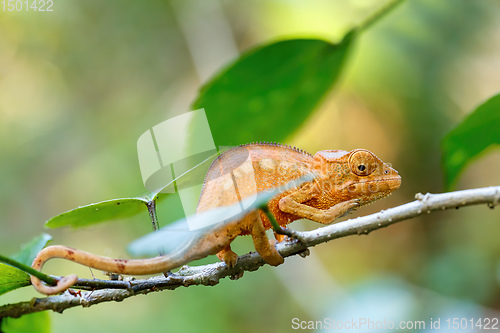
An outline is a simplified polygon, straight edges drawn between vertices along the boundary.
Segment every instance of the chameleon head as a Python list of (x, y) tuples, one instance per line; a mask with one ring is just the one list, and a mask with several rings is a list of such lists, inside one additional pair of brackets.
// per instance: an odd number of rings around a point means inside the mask
[(347, 197), (359, 199), (361, 205), (369, 203), (386, 196), (401, 186), (401, 178), (396, 170), (386, 163), (381, 160), (374, 154), (367, 150), (361, 149), (357, 149), (350, 152), (346, 157), (349, 174), (341, 188)]
[(318, 152), (315, 158), (318, 167), (327, 179), (334, 180), (330, 185), (330, 195), (339, 201), (346, 201), (357, 198), (362, 206), (388, 195), (392, 192), (400, 187), (401, 182), (401, 178), (396, 170), (386, 163), (379, 159), (376, 155), (365, 149), (357, 149), (349, 152), (341, 150), (328, 150)]

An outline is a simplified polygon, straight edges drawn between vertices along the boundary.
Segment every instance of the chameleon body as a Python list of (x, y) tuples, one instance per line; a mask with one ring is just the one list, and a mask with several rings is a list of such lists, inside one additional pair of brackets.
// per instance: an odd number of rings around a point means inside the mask
[[(281, 144), (261, 143), (254, 143), (233, 148), (220, 155), (212, 164), (207, 173), (197, 208), (198, 213), (207, 211), (214, 208), (231, 205), (262, 191), (284, 185), (297, 178), (313, 173), (316, 178), (299, 186), (287, 190), (272, 198), (268, 204), (269, 210), (281, 226), (285, 226), (295, 220), (304, 218), (325, 224), (330, 223), (351, 210), (386, 196), (400, 187), (401, 179), (397, 172), (369, 151), (360, 148), (349, 152), (342, 150), (322, 150), (313, 155), (296, 148)], [(196, 238), (180, 251), (154, 258), (125, 260), (109, 258), (62, 246), (50, 246), (42, 250), (34, 260), (32, 267), (39, 270), (48, 259), (55, 258), (63, 258), (97, 269), (122, 274), (139, 275), (161, 273), (181, 266), (194, 260), (215, 254), (229, 266), (235, 266), (238, 256), (230, 248), (231, 243), (238, 235), (251, 235), (256, 249), (266, 262), (275, 266), (282, 264), (284, 260), (275, 248), (276, 240), (270, 241), (265, 232), (271, 225), (267, 215), (259, 210), (250, 212), (239, 220), (214, 225), (209, 231)], [(74, 284), (77, 279), (76, 274), (59, 279), (57, 286), (48, 286), (32, 275), (32, 285), (40, 292), (46, 294), (53, 294), (61, 292)], [(275, 234), (277, 241), (282, 241), (284, 236)]]

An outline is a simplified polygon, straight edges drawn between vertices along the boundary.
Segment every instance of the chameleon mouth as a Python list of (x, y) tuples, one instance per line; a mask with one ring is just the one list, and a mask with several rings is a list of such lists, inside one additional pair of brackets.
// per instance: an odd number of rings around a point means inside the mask
[[(398, 176), (382, 179), (373, 180), (374, 183), (375, 182), (382, 182), (386, 183), (389, 187), (390, 192), (399, 188), (401, 184), (401, 178), (398, 174)], [(373, 181), (371, 181), (367, 182), (369, 183)]]
[(399, 188), (401, 184), (401, 176), (395, 176), (387, 178), (379, 179), (372, 179), (363, 181), (351, 182), (346, 183), (341, 186), (339, 190), (346, 190), (354, 193), (359, 191), (359, 186), (361, 186), (363, 192), (374, 193), (389, 192), (389, 193)]

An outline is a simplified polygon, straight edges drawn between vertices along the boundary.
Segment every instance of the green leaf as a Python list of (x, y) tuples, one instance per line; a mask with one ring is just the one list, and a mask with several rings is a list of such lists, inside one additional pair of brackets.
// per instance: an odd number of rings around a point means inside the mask
[(0, 295), (8, 292), (31, 284), (30, 279), (30, 275), (18, 269), (8, 265), (0, 263)]
[(46, 222), (46, 227), (55, 228), (64, 226), (81, 227), (91, 225), (108, 220), (131, 217), (143, 211), (147, 211), (146, 205), (149, 200), (142, 198), (122, 198), (116, 199), (108, 200), (79, 207), (63, 213), (52, 218)]
[(50, 318), (48, 312), (35, 312), (37, 313), (28, 314), (23, 316), (19, 318), (4, 318), (1, 322), (1, 332), (8, 333), (30, 333), (34, 332), (41, 333), (50, 333)]
[(454, 187), (459, 175), (469, 163), (485, 150), (496, 145), (500, 144), (500, 93), (485, 102), (479, 106), (471, 113), (455, 128), (448, 133), (442, 142), (442, 159), (445, 176), (445, 189), (450, 190)]
[(299, 127), (335, 84), (344, 65), (354, 34), (349, 34), (337, 45), (321, 39), (294, 39), (275, 42), (252, 50), (243, 55), (235, 62), (204, 86), (193, 106), (194, 109), (204, 108), (210, 125), (215, 144), (220, 145), (238, 144), (256, 141), (282, 141)]
[(245, 199), (231, 206), (219, 207), (205, 212), (180, 219), (155, 232), (151, 233), (132, 242), (128, 247), (128, 251), (134, 255), (156, 255), (159, 253), (170, 253), (182, 247), (188, 247), (190, 243), (194, 242), (208, 231), (221, 223), (227, 224), (228, 223), (237, 222), (242, 216), (247, 214), (252, 210), (258, 209), (267, 204), (269, 200), (278, 194), (288, 189), (299, 185), (314, 178), (314, 174), (310, 174), (294, 180), (283, 186), (267, 190), (256, 195)]
[(38, 252), (40, 252), (52, 238), (50, 235), (43, 233), (22, 246), (21, 251), (10, 257), (17, 261), (26, 265), (31, 265)]

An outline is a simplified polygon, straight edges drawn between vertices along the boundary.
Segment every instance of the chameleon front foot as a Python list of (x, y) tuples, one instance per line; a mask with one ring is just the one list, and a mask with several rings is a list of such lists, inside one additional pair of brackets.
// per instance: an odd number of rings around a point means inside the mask
[(278, 242), (287, 241), (291, 241), (295, 240), (299, 242), (300, 243), (304, 243), (304, 241), (302, 235), (298, 232), (294, 230), (287, 228), (281, 227), (281, 225), (279, 229), (275, 229), (274, 232), (275, 237)]

